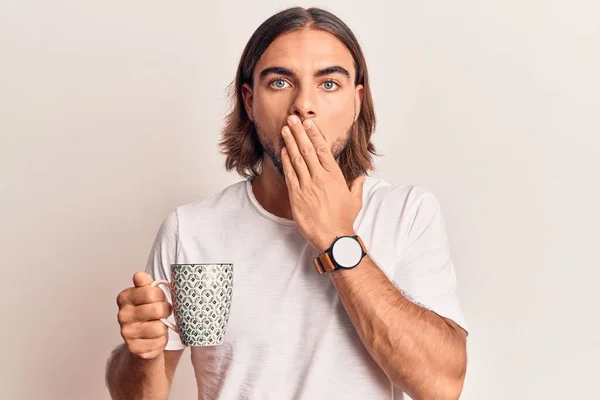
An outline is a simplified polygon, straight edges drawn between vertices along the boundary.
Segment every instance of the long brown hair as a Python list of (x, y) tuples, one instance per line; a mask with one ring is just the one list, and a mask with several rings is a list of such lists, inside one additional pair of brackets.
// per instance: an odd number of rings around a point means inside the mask
[(352, 126), (350, 139), (348, 145), (340, 155), (339, 165), (347, 180), (351, 180), (374, 169), (372, 156), (377, 154), (371, 139), (376, 123), (374, 108), (368, 77), (366, 62), (359, 44), (353, 33), (345, 23), (333, 14), (322, 9), (294, 7), (275, 14), (261, 24), (250, 38), (241, 56), (235, 79), (228, 88), (232, 107), (226, 118), (219, 145), (222, 153), (226, 156), (225, 166), (227, 171), (235, 169), (239, 174), (245, 177), (258, 176), (262, 171), (263, 151), (254, 124), (249, 118), (246, 112), (242, 95), (242, 84), (247, 83), (253, 87), (253, 74), (259, 59), (271, 43), (281, 34), (304, 29), (313, 29), (325, 31), (334, 35), (343, 43), (353, 56), (356, 72), (355, 85), (363, 85), (363, 96), (359, 117)]

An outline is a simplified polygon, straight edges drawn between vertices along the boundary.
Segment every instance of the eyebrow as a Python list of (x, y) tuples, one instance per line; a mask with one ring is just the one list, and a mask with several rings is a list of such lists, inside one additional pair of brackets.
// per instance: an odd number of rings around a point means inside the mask
[[(350, 73), (344, 68), (340, 66), (331, 66), (326, 68), (315, 71), (316, 72), (312, 75), (316, 78), (332, 74), (337, 73), (344, 75), (349, 81), (351, 77)], [(276, 74), (291, 77), (295, 76), (294, 72), (289, 69), (282, 67), (267, 67), (260, 72), (259, 76), (259, 80), (261, 80), (265, 77), (271, 74)]]

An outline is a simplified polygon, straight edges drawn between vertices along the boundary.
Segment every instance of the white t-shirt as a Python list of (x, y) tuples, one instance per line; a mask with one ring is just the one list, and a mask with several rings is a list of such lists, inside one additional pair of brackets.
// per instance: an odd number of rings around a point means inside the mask
[[(402, 391), (394, 387), (366, 350), (348, 316), (329, 277), (316, 272), (312, 261), (318, 254), (297, 229), (294, 222), (271, 214), (261, 207), (254, 195), (249, 178), (232, 185), (206, 199), (177, 207), (162, 223), (150, 254), (146, 271), (156, 279), (170, 279), (170, 264), (233, 262), (234, 278), (231, 313), (223, 345), (209, 347), (191, 347), (191, 357), (198, 385), (198, 399), (271, 399), (275, 400), (366, 399), (403, 399)], [(363, 193), (363, 206), (353, 226), (369, 250), (369, 255), (391, 280), (413, 301), (455, 322), (467, 330), (456, 292), (456, 279), (439, 205), (434, 195), (420, 187), (391, 185), (380, 179), (366, 177)], [(167, 350), (184, 349), (179, 336), (170, 329)]]

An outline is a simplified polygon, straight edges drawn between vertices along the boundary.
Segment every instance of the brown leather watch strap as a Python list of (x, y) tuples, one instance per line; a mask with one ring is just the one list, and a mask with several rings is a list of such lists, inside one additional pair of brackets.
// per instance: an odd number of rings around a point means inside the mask
[(318, 273), (321, 275), (327, 272), (329, 272), (335, 270), (335, 267), (328, 253), (326, 252), (320, 255), (313, 260), (313, 263)]
[(356, 238), (360, 244), (364, 254), (366, 255), (368, 252), (366, 247), (360, 236), (357, 235)]

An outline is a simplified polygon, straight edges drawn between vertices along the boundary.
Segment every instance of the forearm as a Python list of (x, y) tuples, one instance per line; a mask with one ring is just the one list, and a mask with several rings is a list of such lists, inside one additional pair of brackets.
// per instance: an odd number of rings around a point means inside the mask
[(368, 351), (394, 384), (405, 391), (414, 399), (457, 399), (461, 393), (466, 367), (465, 333), (461, 328), (434, 313), (411, 302), (400, 292), (372, 260), (367, 255), (358, 267), (350, 270), (334, 271), (330, 275), (345, 308), (351, 320)]
[(164, 356), (162, 354), (155, 358), (148, 360), (138, 357), (130, 353), (124, 344), (114, 350), (107, 363), (106, 378), (106, 383), (113, 400), (166, 400), (168, 396), (170, 385), (166, 372)]

